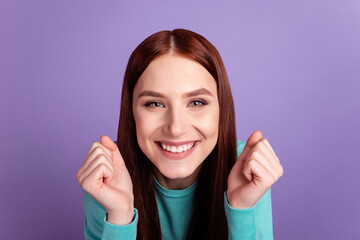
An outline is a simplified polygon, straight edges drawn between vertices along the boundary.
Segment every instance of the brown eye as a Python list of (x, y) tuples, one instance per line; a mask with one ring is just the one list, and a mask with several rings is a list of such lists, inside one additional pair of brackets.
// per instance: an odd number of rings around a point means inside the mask
[(200, 106), (208, 104), (204, 101), (199, 100), (195, 100), (191, 102), (190, 101), (190, 106)]
[(160, 107), (164, 107), (162, 103), (158, 102), (149, 102), (144, 105), (147, 107), (154, 107), (155, 108)]

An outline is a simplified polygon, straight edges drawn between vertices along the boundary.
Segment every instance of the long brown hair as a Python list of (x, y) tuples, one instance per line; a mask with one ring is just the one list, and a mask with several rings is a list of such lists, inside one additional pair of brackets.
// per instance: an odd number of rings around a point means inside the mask
[(218, 141), (215, 147), (204, 162), (199, 175), (197, 188), (194, 203), (194, 211), (187, 232), (187, 239), (227, 239), (227, 223), (224, 208), (224, 193), (227, 189), (227, 179), (231, 169), (236, 160), (236, 137), (234, 104), (226, 71), (220, 55), (214, 46), (202, 36), (194, 32), (183, 29), (176, 29), (172, 31), (160, 31), (148, 37), (134, 50), (129, 59), (123, 82), (120, 115), (117, 139), (117, 144), (133, 181), (134, 193), (134, 202), (139, 214), (139, 219), (137, 229), (137, 239), (161, 239), (161, 232), (155, 195), (151, 164), (138, 145), (136, 137), (136, 128), (132, 110), (133, 91), (137, 81), (152, 60), (164, 54), (173, 53), (189, 58), (201, 64), (212, 76), (216, 80), (219, 105), (219, 128)]

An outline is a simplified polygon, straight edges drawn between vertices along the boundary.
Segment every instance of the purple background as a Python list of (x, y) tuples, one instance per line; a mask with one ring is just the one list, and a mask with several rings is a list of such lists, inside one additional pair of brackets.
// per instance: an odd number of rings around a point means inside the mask
[(116, 139), (122, 81), (128, 58), (137, 45), (150, 34), (164, 29), (187, 28), (203, 35), (217, 47), (226, 65), (235, 100), (238, 138), (245, 141), (254, 130), (261, 129), (274, 148), (285, 170), (284, 176), (272, 187), (274, 239), (360, 239), (359, 149), (360, 121), (360, 98), (360, 2), (356, 0), (248, 1), (167, 1), (163, 0), (147, 1), (25, 1), (1, 0), (0, 5), (0, 105), (1, 109), (0, 140), (1, 159), (0, 178), (0, 239), (83, 239), (83, 222), (82, 191), (75, 176), (92, 143), (104, 134)]

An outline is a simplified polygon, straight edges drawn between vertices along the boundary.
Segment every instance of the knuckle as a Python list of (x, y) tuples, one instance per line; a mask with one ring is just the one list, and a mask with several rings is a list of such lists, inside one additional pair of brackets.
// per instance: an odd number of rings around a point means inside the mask
[(249, 168), (255, 167), (254, 166), (254, 164), (256, 164), (254, 159), (250, 159), (248, 162), (248, 164), (247, 164)]
[(106, 170), (108, 168), (106, 164), (104, 162), (100, 162), (102, 163), (99, 163), (98, 168), (102, 170)]
[(83, 185), (83, 180), (84, 180), (81, 176), (78, 180), (78, 182), (82, 188)]
[(99, 161), (105, 163), (103, 162), (107, 161), (107, 158), (105, 154), (103, 153), (99, 153), (96, 158), (98, 162)]
[(279, 176), (280, 177), (284, 174), (284, 170), (282, 166), (280, 164), (280, 168), (279, 171), (280, 169), (279, 173), (280, 171)]
[(110, 154), (106, 149), (106, 148), (101, 145), (97, 146), (96, 146), (94, 150), (95, 155), (98, 155), (103, 154), (105, 156), (109, 157), (110, 155)]
[(77, 174), (76, 172), (76, 177), (79, 182), (80, 174), (80, 170), (78, 170)]
[(259, 150), (260, 149), (264, 150), (268, 149), (268, 147), (265, 141), (266, 140), (261, 139), (263, 140), (260, 140)]
[(279, 173), (275, 171), (273, 175), (274, 175), (273, 179), (275, 183), (280, 177)]
[(82, 187), (85, 191), (90, 192), (91, 190), (91, 184), (89, 180), (88, 179), (84, 179), (82, 183)]
[(98, 155), (99, 154), (104, 153), (104, 151), (102, 147), (98, 145), (98, 146), (95, 147), (93, 151), (94, 153)]
[(259, 159), (261, 156), (261, 154), (259, 150), (255, 150), (253, 151), (251, 156), (256, 159)]
[(112, 168), (108, 168), (110, 167), (105, 163), (101, 162), (103, 163), (98, 164), (100, 165), (98, 166), (100, 171), (106, 172), (106, 174), (110, 174), (111, 177), (113, 174), (113, 170)]
[(266, 140), (267, 142), (266, 138), (262, 138), (259, 142), (262, 144), (260, 145), (266, 145)]
[(94, 149), (101, 144), (99, 142), (95, 142), (93, 143), (92, 144), (90, 149)]

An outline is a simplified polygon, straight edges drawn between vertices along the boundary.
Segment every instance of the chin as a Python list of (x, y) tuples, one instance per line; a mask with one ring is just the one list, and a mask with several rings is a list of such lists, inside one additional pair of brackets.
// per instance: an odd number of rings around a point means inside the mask
[(193, 175), (194, 174), (194, 170), (193, 169), (179, 168), (173, 168), (169, 169), (161, 169), (160, 172), (163, 176), (169, 179), (182, 179), (187, 178)]

